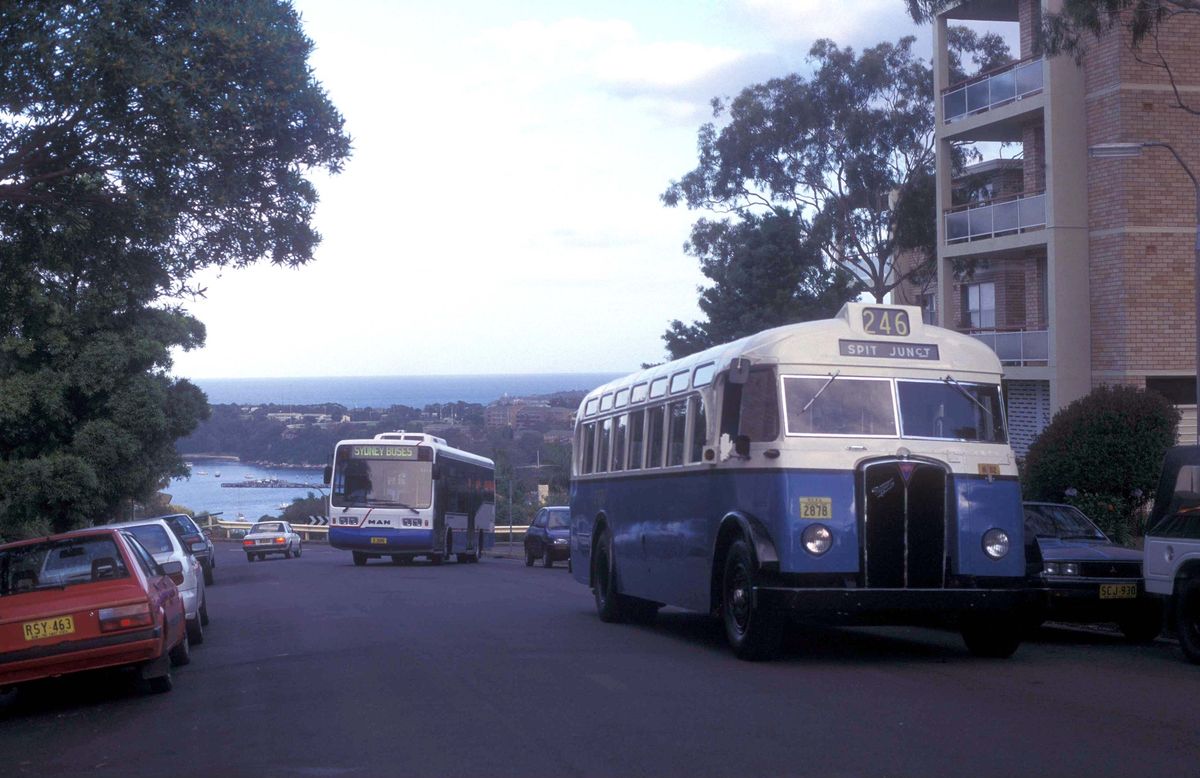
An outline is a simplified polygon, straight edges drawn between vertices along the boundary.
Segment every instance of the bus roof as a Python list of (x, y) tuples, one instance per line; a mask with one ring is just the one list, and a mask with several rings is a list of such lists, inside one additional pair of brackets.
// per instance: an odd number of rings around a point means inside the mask
[(388, 442), (394, 445), (424, 445), (433, 448), (439, 456), (449, 456), (458, 460), (482, 465), (494, 468), (493, 460), (449, 445), (444, 439), (423, 433), (413, 433), (402, 431), (377, 434), (374, 438), (348, 439), (338, 441), (335, 448), (345, 445), (378, 445), (382, 442)]
[[(984, 343), (968, 335), (923, 323), (919, 307), (854, 302), (845, 304), (834, 318), (786, 325), (770, 329), (679, 359), (636, 372), (609, 382), (591, 391), (580, 404), (579, 415), (581, 419), (590, 400), (629, 387), (694, 371), (712, 365), (715, 373), (726, 369), (733, 359), (744, 358), (756, 363), (865, 368), (879, 368), (945, 375), (949, 372), (959, 376), (970, 374), (999, 381), (1003, 369), (995, 352)], [(911, 332), (903, 337), (868, 333), (864, 326), (864, 313), (867, 309), (906, 312)], [(843, 353), (844, 344), (858, 344), (878, 352), (892, 346), (936, 346), (936, 352), (926, 352), (924, 358), (890, 358), (878, 355), (848, 356)], [(936, 359), (927, 358), (936, 353)]]

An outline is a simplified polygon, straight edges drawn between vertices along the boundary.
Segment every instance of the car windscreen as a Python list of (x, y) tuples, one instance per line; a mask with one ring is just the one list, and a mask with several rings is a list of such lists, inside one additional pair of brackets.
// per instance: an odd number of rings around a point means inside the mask
[(159, 525), (142, 525), (142, 526), (127, 527), (127, 531), (134, 535), (146, 550), (152, 554), (171, 553), (175, 550), (165, 528)]
[(813, 377), (785, 376), (783, 380), (787, 422), (787, 435), (803, 434), (863, 436), (896, 436), (896, 425), (890, 380), (864, 379), (833, 375)]
[(336, 463), (332, 488), (331, 504), (340, 507), (393, 507), (428, 508), (432, 500), (432, 479), (433, 463), (428, 461), (388, 459), (351, 458)]
[(1026, 505), (1024, 511), (1026, 533), (1040, 537), (1089, 539), (1106, 540), (1106, 536), (1078, 509), (1067, 505)]
[(569, 511), (549, 511), (547, 529), (570, 529), (570, 515)]
[(282, 525), (277, 522), (271, 522), (269, 523), (262, 523), (253, 525), (250, 530), (251, 533), (277, 533), (283, 531)]
[(897, 381), (902, 433), (903, 437), (1006, 443), (998, 385), (965, 383), (948, 379), (941, 381)]
[(130, 576), (120, 551), (110, 535), (62, 539), (15, 547), (0, 552), (0, 597), (35, 590), (62, 587), (108, 579), (125, 578)]

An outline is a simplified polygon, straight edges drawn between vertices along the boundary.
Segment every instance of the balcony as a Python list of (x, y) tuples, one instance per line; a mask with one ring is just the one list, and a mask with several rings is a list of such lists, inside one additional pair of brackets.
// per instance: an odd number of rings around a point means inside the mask
[(946, 212), (945, 235), (947, 244), (952, 244), (1019, 233), (1046, 226), (1045, 205), (1045, 190), (1035, 193), (1021, 194), (979, 203), (961, 206)]
[(1021, 61), (943, 90), (943, 122), (947, 124), (1040, 93), (1043, 88), (1043, 59), (1039, 58)]
[(966, 330), (967, 334), (989, 346), (997, 355), (1004, 366), (1044, 366), (1048, 364), (1048, 330), (1011, 330), (990, 329), (986, 330)]

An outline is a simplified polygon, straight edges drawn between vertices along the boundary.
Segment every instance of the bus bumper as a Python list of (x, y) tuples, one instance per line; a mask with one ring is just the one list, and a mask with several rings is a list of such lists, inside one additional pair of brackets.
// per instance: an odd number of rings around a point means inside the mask
[(331, 527), (329, 531), (329, 545), (335, 549), (357, 551), (383, 555), (403, 553), (429, 553), (434, 551), (434, 540), (433, 531), (420, 529), (400, 530), (389, 528), (339, 528)]
[(883, 625), (892, 624), (949, 623), (976, 615), (1017, 616), (1042, 607), (1047, 599), (1045, 589), (1031, 588), (1022, 581), (1012, 586), (930, 589), (841, 589), (776, 586), (759, 586), (754, 590), (755, 606), (793, 615), (799, 620), (838, 624)]

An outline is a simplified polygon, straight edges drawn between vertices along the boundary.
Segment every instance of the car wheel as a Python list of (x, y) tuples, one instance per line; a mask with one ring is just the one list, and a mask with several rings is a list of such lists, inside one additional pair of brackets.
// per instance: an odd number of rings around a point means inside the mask
[(442, 564), (444, 560), (443, 555), (439, 553), (429, 554), (429, 559), (432, 565), (437, 566)]
[[(190, 643), (188, 630), (185, 630), (184, 634), (180, 642), (169, 651), (170, 664), (173, 666), (183, 666), (190, 663)], [(155, 679), (151, 679), (152, 684)]]
[(1020, 622), (1016, 619), (996, 615), (971, 618), (963, 622), (960, 628), (961, 635), (970, 653), (976, 657), (997, 658), (1008, 658), (1014, 654), (1021, 642), (1022, 630)]
[(367, 558), (366, 554), (359, 552), (352, 552), (353, 562), (355, 566), (363, 566), (367, 563)]
[(569, 573), (573, 573), (573, 564), (572, 557), (568, 555), (568, 571)]
[(1163, 614), (1161, 604), (1157, 601), (1148, 601), (1144, 603), (1139, 603), (1136, 609), (1118, 621), (1118, 625), (1127, 642), (1144, 644), (1153, 642), (1162, 631)]
[(730, 546), (726, 556), (721, 585), (721, 613), (727, 639), (738, 658), (751, 661), (758, 661), (772, 658), (779, 648), (782, 636), (782, 622), (778, 614), (754, 605), (755, 570), (753, 557), (749, 547), (744, 540), (739, 539)]
[(532, 567), (535, 562), (535, 556), (530, 548), (526, 545), (525, 554), (525, 563), (527, 567)]
[(186, 621), (186, 639), (189, 644), (201, 645), (204, 641), (203, 626), (198, 614), (197, 617)]
[(158, 694), (169, 692), (173, 689), (173, 682), (171, 674), (168, 672), (165, 674), (147, 679), (148, 686), (151, 693)]
[(283, 555), (285, 559), (291, 559), (292, 557), (292, 552), (290, 548), (290, 547), (283, 551)]
[(249, 553), (245, 556), (247, 556), (247, 561), (251, 563), (252, 563), (257, 560), (256, 559), (256, 555), (252, 553)]
[(301, 542), (297, 544), (297, 547), (295, 551), (295, 555), (298, 559), (301, 555), (302, 551), (302, 542)]
[(209, 623), (209, 617), (207, 609), (206, 598), (202, 600), (199, 612), (199, 618), (202, 626), (207, 626)]
[(546, 547), (543, 551), (542, 558), (542, 563), (545, 568), (553, 568), (553, 559), (550, 547)]
[(214, 583), (213, 568), (215, 565), (213, 560), (210, 560), (209, 564), (202, 566), (204, 582), (207, 585), (211, 585)]
[(1185, 657), (1192, 663), (1200, 664), (1200, 577), (1181, 581), (1177, 596), (1176, 611), (1176, 625), (1178, 638)]

